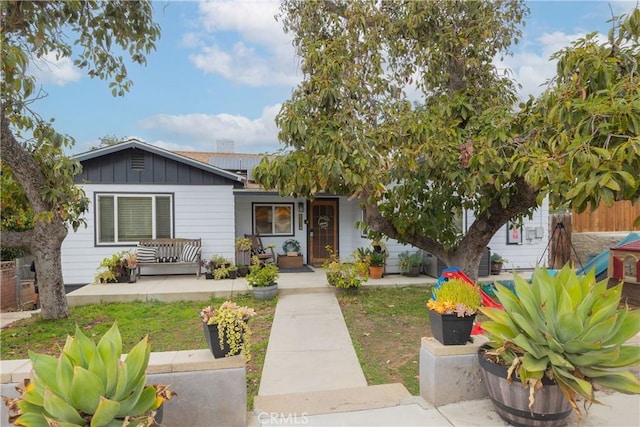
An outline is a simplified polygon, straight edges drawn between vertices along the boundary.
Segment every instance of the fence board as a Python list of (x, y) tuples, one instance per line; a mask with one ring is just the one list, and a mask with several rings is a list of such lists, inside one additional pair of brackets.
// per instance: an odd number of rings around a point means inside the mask
[(636, 203), (636, 206), (632, 205), (630, 201), (617, 201), (612, 207), (600, 206), (593, 212), (588, 210), (582, 213), (572, 212), (572, 226), (574, 232), (603, 232), (626, 231), (636, 231), (640, 230), (638, 226), (634, 227), (633, 224), (636, 218), (640, 217), (640, 203)]

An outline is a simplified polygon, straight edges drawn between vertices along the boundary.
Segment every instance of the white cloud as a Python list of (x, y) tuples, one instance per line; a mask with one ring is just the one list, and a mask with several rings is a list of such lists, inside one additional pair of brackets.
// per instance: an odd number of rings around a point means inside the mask
[(30, 62), (27, 73), (34, 76), (38, 83), (46, 84), (50, 84), (58, 86), (63, 86), (69, 83), (77, 81), (83, 76), (78, 69), (74, 67), (72, 62), (69, 57), (64, 57), (57, 59), (55, 53), (51, 52), (41, 58), (37, 58)]
[[(199, 7), (202, 30), (200, 34), (190, 33), (184, 36), (183, 43), (188, 46), (198, 46), (197, 52), (191, 55), (190, 59), (196, 67), (207, 73), (219, 74), (229, 80), (254, 87), (280, 85), (290, 86), (295, 85), (301, 80), (298, 71), (298, 61), (289, 36), (285, 35), (280, 23), (276, 22), (275, 17), (279, 7), (279, 1), (261, 1), (226, 0), (200, 3)], [(233, 41), (228, 41), (232, 33), (238, 38)]]
[[(545, 88), (543, 84), (556, 75), (556, 67), (557, 61), (549, 59), (552, 54), (568, 46), (574, 41), (586, 35), (584, 33), (568, 34), (561, 32), (555, 32), (551, 33), (545, 33), (536, 39), (534, 44), (529, 44), (526, 49), (519, 49), (514, 52), (513, 56), (508, 56), (494, 62), (499, 69), (509, 68), (513, 73), (513, 77), (517, 83), (521, 83), (522, 87), (519, 92), (521, 98), (526, 99), (530, 95), (536, 96), (542, 93)], [(598, 38), (602, 40), (602, 34)]]
[(164, 148), (173, 149), (177, 147), (184, 147), (189, 144), (198, 150), (207, 151), (216, 151), (217, 141), (226, 139), (234, 141), (235, 152), (253, 152), (274, 151), (279, 147), (277, 139), (278, 131), (274, 122), (275, 117), (280, 109), (280, 104), (265, 107), (260, 117), (253, 119), (242, 116), (223, 113), (214, 115), (198, 113), (178, 115), (160, 114), (138, 121), (137, 126), (152, 131), (167, 132), (173, 135), (172, 140), (181, 140), (179, 145), (165, 142), (161, 143)]

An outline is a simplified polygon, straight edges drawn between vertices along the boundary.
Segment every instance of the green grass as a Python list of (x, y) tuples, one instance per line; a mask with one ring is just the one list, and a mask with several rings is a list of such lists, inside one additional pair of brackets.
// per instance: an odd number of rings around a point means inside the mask
[[(176, 302), (172, 303), (152, 302), (139, 302), (117, 303), (71, 307), (69, 318), (45, 321), (37, 317), (17, 321), (1, 331), (0, 335), (1, 341), (0, 355), (2, 360), (21, 359), (28, 359), (28, 350), (53, 355), (59, 355), (59, 348), (63, 346), (67, 335), (73, 335), (77, 324), (87, 336), (92, 337), (96, 342), (117, 320), (123, 341), (123, 352), (127, 352), (147, 334), (153, 352), (199, 349), (207, 349), (199, 313), (202, 308), (210, 304), (220, 305), (225, 299), (213, 299), (208, 302)], [(252, 358), (247, 365), (248, 408), (252, 406), (254, 397), (257, 393), (277, 299), (266, 301), (259, 301), (248, 295), (238, 295), (232, 299), (240, 305), (245, 305), (255, 308), (257, 315), (251, 320), (252, 336)]]
[(358, 357), (367, 381), (369, 385), (385, 384), (400, 382), (414, 395), (419, 395), (419, 353), (421, 337), (430, 335), (429, 323), (426, 304), (431, 294), (431, 287), (409, 287), (405, 288), (365, 288), (354, 294), (342, 293), (337, 296)]

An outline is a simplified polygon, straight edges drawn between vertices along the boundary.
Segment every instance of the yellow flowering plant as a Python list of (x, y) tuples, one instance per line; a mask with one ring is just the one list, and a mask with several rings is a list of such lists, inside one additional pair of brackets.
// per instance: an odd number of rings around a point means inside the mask
[(481, 304), (481, 298), (479, 288), (470, 284), (462, 279), (452, 278), (437, 286), (433, 289), (432, 297), (427, 303), (427, 308), (440, 314), (455, 314), (459, 317), (470, 316), (476, 313)]

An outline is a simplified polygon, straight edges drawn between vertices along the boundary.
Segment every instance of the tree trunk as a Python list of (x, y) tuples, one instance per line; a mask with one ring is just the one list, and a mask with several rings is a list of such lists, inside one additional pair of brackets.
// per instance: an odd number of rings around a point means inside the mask
[(2, 151), (2, 160), (11, 170), (21, 185), (36, 217), (53, 211), (53, 215), (44, 215), (35, 222), (34, 229), (20, 232), (2, 232), (2, 246), (10, 248), (24, 248), (34, 255), (43, 319), (53, 319), (66, 318), (69, 314), (63, 280), (61, 264), (61, 245), (68, 232), (64, 222), (58, 213), (58, 209), (44, 199), (41, 193), (43, 188), (48, 188), (48, 183), (35, 158), (27, 149), (16, 140), (5, 117), (4, 105), (1, 110), (0, 140)]
[(40, 296), (41, 314), (43, 319), (59, 319), (69, 317), (69, 312), (62, 272), (61, 259), (61, 245), (67, 234), (67, 229), (63, 223), (56, 219), (51, 223), (37, 223), (34, 232), (34, 238), (30, 246), (30, 251), (34, 255)]

